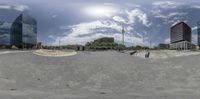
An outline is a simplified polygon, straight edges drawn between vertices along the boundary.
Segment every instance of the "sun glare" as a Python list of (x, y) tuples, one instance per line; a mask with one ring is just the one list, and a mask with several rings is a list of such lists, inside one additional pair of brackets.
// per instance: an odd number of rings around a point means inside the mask
[(85, 12), (90, 15), (92, 16), (99, 17), (109, 17), (113, 15), (116, 11), (116, 9), (112, 7), (106, 6), (93, 6), (85, 8)]

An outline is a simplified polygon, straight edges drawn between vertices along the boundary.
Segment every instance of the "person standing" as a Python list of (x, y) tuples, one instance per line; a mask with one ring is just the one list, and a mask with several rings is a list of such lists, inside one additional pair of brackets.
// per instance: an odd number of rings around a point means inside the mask
[(145, 56), (145, 58), (149, 58), (150, 56), (150, 52), (148, 51), (146, 51)]

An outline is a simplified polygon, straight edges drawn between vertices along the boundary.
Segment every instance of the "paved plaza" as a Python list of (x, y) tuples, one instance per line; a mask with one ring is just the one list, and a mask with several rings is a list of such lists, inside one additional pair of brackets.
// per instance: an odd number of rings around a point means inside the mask
[(146, 59), (134, 56), (124, 53), (114, 51), (88, 52), (78, 52), (75, 56), (61, 57), (50, 57), (40, 56), (33, 54), (33, 51), (27, 51), (23, 52), (19, 52), (0, 54), (0, 97), (3, 99), (199, 99), (200, 97), (200, 55), (184, 56), (160, 59)]

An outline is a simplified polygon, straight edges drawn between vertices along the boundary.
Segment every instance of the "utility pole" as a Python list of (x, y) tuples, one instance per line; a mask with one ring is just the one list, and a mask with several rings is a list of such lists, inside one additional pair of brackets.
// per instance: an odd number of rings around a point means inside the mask
[(61, 43), (60, 45), (61, 41), (59, 37), (59, 49), (61, 49)]

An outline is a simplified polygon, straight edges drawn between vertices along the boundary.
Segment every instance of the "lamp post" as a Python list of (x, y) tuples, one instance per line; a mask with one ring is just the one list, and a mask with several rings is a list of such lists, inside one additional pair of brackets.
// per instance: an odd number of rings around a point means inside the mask
[(59, 37), (59, 48), (61, 51), (61, 45), (60, 42), (61, 44), (61, 39)]

